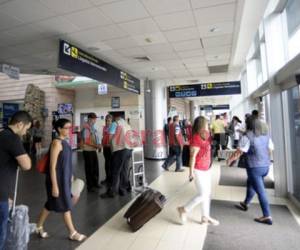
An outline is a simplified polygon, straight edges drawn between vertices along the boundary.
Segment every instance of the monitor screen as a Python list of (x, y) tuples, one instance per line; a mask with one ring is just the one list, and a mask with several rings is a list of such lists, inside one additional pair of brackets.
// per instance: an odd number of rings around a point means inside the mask
[(73, 111), (73, 107), (71, 103), (60, 103), (62, 104), (58, 104), (58, 113), (61, 114), (65, 114), (72, 113)]

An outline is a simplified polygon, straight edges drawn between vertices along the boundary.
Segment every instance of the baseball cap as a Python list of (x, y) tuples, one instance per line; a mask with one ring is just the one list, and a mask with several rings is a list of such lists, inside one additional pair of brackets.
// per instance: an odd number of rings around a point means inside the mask
[(93, 113), (89, 113), (88, 116), (89, 119), (93, 119), (97, 118), (97, 115), (96, 114), (92, 112)]

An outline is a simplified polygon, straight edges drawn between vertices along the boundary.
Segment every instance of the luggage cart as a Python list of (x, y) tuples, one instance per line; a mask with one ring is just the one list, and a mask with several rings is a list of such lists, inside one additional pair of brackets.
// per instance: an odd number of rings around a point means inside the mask
[(141, 192), (145, 191), (148, 185), (146, 180), (145, 173), (144, 156), (143, 147), (135, 147), (132, 151), (132, 163), (130, 172), (131, 172), (132, 187), (133, 191), (140, 193)]

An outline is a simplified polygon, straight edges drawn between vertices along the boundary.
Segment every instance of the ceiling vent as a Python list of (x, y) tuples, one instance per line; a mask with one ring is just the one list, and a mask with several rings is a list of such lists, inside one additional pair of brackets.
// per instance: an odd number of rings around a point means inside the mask
[(208, 66), (209, 72), (210, 74), (215, 73), (224, 73), (228, 72), (228, 64), (226, 65), (210, 66)]
[(145, 56), (138, 56), (133, 58), (135, 59), (133, 60), (142, 61), (151, 61), (149, 57)]

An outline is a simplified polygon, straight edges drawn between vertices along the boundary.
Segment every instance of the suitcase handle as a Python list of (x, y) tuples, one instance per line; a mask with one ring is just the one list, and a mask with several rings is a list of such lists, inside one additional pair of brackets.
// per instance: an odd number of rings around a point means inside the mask
[(17, 168), (16, 177), (16, 181), (15, 185), (14, 196), (12, 208), (11, 213), (11, 217), (13, 217), (15, 213), (16, 204), (17, 194), (18, 185), (19, 175), (19, 167)]

